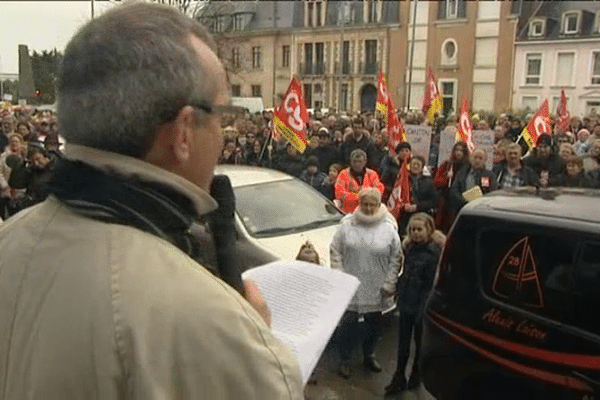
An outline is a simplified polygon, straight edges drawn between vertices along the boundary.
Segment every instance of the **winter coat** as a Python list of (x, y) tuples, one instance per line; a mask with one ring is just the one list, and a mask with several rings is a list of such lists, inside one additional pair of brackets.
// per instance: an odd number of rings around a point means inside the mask
[[(521, 164), (521, 168), (517, 172), (518, 176), (523, 180), (523, 186), (537, 186), (539, 183), (539, 177), (532, 169)], [(502, 188), (502, 182), (505, 175), (508, 174), (508, 167), (506, 163), (501, 163), (494, 167), (493, 171), (496, 177), (498, 188)]]
[(431, 177), (421, 174), (417, 176), (409, 174), (410, 187), (411, 191), (411, 202), (417, 206), (417, 212), (425, 212), (432, 213), (436, 208), (438, 201), (438, 195)]
[(285, 152), (276, 160), (276, 169), (284, 172), (296, 177), (299, 177), (300, 175), (306, 167), (306, 161), (303, 156), (299, 155), (294, 155), (292, 156)]
[(586, 175), (582, 170), (576, 177), (572, 177), (566, 173), (559, 174), (555, 179), (551, 180), (550, 185), (557, 187), (577, 187), (584, 188), (593, 187), (593, 181), (589, 178)]
[[(234, 290), (173, 244), (157, 236), (129, 226), (92, 219), (75, 211), (52, 195), (43, 202), (16, 215), (0, 226), (0, 247), (2, 251), (2, 271), (0, 279), (0, 390), (4, 399), (192, 399), (303, 399), (301, 377), (297, 362), (289, 349), (278, 340), (253, 307)], [(140, 160), (69, 144), (66, 158), (76, 158), (94, 166), (168, 187), (186, 199), (199, 215), (215, 209), (216, 203), (208, 194), (183, 178)]]
[(445, 237), (441, 232), (437, 231), (432, 235), (432, 240), (424, 243), (418, 243), (412, 242), (407, 238), (403, 241), (404, 263), (404, 267), (398, 281), (398, 308), (400, 312), (415, 314), (422, 312), (427, 297), (432, 287), (436, 269), (441, 253)]
[(492, 171), (485, 169), (476, 170), (471, 167), (467, 167), (459, 171), (450, 189), (450, 199), (451, 205), (455, 214), (467, 203), (462, 194), (471, 187), (467, 187), (467, 180), (469, 173), (473, 173), (475, 185), (479, 186), (483, 194), (486, 194), (497, 189), (497, 184), (495, 175)]
[(311, 174), (308, 170), (304, 170), (300, 175), (300, 179), (310, 185), (314, 188), (322, 192), (323, 191), (323, 187), (326, 183), (328, 177), (325, 173), (317, 171), (315, 174)]
[(393, 189), (396, 180), (400, 169), (400, 164), (392, 157), (388, 153), (382, 158), (380, 167), (381, 175), (381, 181), (385, 187), (385, 193), (389, 195)]
[(374, 216), (366, 216), (358, 209), (352, 214), (345, 216), (335, 234), (330, 247), (331, 268), (341, 270), (358, 278), (360, 284), (347, 309), (361, 313), (382, 311), (384, 307), (384, 297), (381, 292), (382, 288), (389, 293), (393, 293), (395, 288), (402, 258), (401, 244), (394, 218), (383, 204)]
[(359, 203), (358, 198), (358, 194), (361, 189), (367, 187), (373, 187), (377, 189), (382, 193), (384, 188), (382, 183), (380, 182), (376, 172), (368, 168), (366, 168), (362, 178), (362, 182), (359, 181), (355, 174), (351, 172), (351, 168), (347, 168), (339, 172), (335, 186), (335, 198), (340, 201), (342, 211), (346, 213), (352, 213), (357, 207)]
[[(436, 227), (444, 232), (448, 232), (456, 216), (456, 208), (452, 205), (450, 197), (450, 187), (461, 171), (468, 167), (468, 164), (460, 163), (454, 163), (448, 160), (439, 166), (436, 172), (434, 183), (438, 191), (439, 197), (436, 218)], [(451, 167), (453, 171), (453, 176), (451, 181), (448, 177), (448, 172)]]
[(372, 169), (377, 169), (380, 167), (374, 164), (377, 159), (376, 152), (377, 150), (373, 142), (370, 138), (363, 134), (360, 139), (357, 141), (353, 136), (349, 136), (343, 143), (341, 147), (341, 152), (343, 160), (344, 165), (350, 165), (350, 155), (354, 149), (362, 149), (367, 155), (367, 166)]
[(542, 171), (548, 171), (550, 181), (556, 177), (561, 173), (565, 171), (565, 165), (562, 159), (556, 154), (552, 154), (546, 159), (542, 159), (536, 155), (532, 155), (528, 157), (523, 160), (523, 165), (532, 169), (536, 174), (539, 180)]
[(341, 163), (340, 156), (337, 148), (338, 147), (332, 144), (317, 147), (313, 152), (313, 155), (315, 155), (319, 161), (319, 170), (324, 173), (328, 174), (330, 165), (336, 163)]

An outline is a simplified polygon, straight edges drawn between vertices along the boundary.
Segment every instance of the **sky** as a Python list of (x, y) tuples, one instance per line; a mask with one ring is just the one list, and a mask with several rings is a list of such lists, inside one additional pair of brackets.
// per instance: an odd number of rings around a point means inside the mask
[[(81, 26), (91, 18), (91, 0), (56, 1), (0, 0), (0, 73), (18, 73), (18, 45), (23, 44), (27, 45), (31, 54), (33, 50), (39, 51), (56, 49), (62, 52), (68, 41), (77, 30)], [(95, 0), (94, 5), (94, 15), (97, 16), (115, 4), (107, 1)]]

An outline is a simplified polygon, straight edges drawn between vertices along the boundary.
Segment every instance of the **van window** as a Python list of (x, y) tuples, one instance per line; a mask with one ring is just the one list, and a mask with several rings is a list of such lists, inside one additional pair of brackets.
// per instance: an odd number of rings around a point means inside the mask
[(516, 227), (494, 228), (482, 230), (479, 236), (479, 268), (481, 273), (484, 292), (493, 298), (550, 318), (560, 322), (573, 304), (571, 293), (575, 282), (575, 259), (577, 248), (577, 239), (570, 235), (551, 235)]
[(595, 333), (600, 334), (600, 318), (597, 317), (600, 310), (600, 243), (596, 242), (584, 242), (581, 253), (576, 265), (575, 278), (573, 290), (573, 294), (575, 303), (572, 310), (566, 317), (564, 323), (582, 328)]

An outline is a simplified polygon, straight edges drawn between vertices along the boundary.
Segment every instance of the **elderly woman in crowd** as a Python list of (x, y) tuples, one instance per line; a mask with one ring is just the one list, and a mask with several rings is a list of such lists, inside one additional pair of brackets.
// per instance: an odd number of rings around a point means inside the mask
[(354, 213), (343, 218), (340, 226), (333, 239), (330, 250), (332, 268), (341, 270), (357, 277), (361, 283), (341, 321), (338, 328), (339, 348), (341, 358), (340, 375), (347, 379), (351, 374), (349, 363), (354, 349), (361, 343), (363, 351), (363, 360), (366, 368), (374, 372), (380, 372), (381, 368), (374, 355), (375, 346), (382, 333), (382, 310), (395, 291), (396, 282), (402, 258), (401, 242), (397, 230), (395, 219), (381, 203), (381, 192), (374, 188), (363, 188), (358, 195), (359, 206)]
[(367, 153), (361, 149), (354, 149), (350, 155), (350, 166), (340, 172), (337, 178), (335, 186), (335, 198), (340, 202), (342, 211), (346, 213), (352, 213), (357, 207), (359, 202), (358, 193), (362, 188), (373, 187), (383, 194), (384, 187), (375, 171), (366, 167), (367, 163)]

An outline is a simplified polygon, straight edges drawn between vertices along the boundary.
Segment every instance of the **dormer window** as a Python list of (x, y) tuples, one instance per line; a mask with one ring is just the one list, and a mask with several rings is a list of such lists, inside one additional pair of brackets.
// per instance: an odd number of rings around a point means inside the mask
[(600, 11), (598, 11), (596, 12), (594, 28), (594, 32), (599, 33), (600, 33)]
[(234, 14), (233, 16), (234, 30), (239, 31), (243, 29), (243, 25), (244, 19), (242, 14)]
[(458, 0), (447, 0), (446, 5), (446, 18), (448, 19), (452, 19), (457, 18), (458, 12)]
[(545, 21), (543, 20), (534, 20), (530, 22), (529, 27), (529, 36), (536, 37), (540, 37), (544, 35), (545, 25)]
[(562, 26), (562, 30), (563, 34), (575, 34), (579, 32), (579, 27), (580, 15), (581, 13), (577, 11), (572, 11), (563, 14)]

